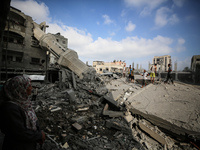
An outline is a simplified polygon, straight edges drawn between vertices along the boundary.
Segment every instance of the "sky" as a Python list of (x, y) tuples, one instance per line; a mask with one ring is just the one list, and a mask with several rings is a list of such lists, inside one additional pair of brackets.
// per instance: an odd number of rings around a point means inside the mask
[(79, 59), (86, 63), (87, 60), (90, 66), (94, 60), (109, 62), (116, 60), (126, 61), (127, 66), (132, 64), (132, 63), (141, 65), (143, 69), (148, 69), (148, 63), (151, 63), (154, 56), (170, 55), (172, 59), (172, 67), (176, 61), (178, 65), (178, 70), (182, 70), (186, 67), (190, 67), (191, 59), (193, 55), (200, 55), (200, 0), (11, 0), (11, 6), (19, 9), (27, 15), (31, 16), (36, 23), (40, 23), (44, 21), (49, 25), (46, 32), (55, 34), (59, 32), (65, 37), (68, 38), (68, 48), (75, 50), (78, 53)]

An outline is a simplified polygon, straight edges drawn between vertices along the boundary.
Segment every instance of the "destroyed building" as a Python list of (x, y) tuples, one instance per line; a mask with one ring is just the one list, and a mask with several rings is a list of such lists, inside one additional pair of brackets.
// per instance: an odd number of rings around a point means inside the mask
[(200, 55), (194, 55), (191, 60), (191, 70), (193, 75), (193, 79), (194, 83), (200, 83)]
[[(63, 46), (63, 47), (66, 51), (68, 48), (68, 39), (63, 36), (59, 33), (55, 33), (57, 34), (52, 34), (56, 39), (57, 42), (62, 46)], [(58, 60), (57, 58), (56, 60), (56, 58), (51, 52), (50, 57), (50, 67), (55, 65)]]
[(9, 14), (7, 18), (5, 30), (4, 29), (3, 46), (2, 50), (0, 53), (0, 69), (1, 67), (0, 74), (1, 80), (5, 80), (7, 74), (7, 78), (14, 76), (12, 75), (21, 74), (33, 74), (46, 75), (47, 70), (48, 66), (49, 55), (47, 55), (46, 51), (42, 50), (38, 42), (33, 35), (33, 25), (32, 23), (33, 21), (31, 17), (25, 14), (19, 10), (15, 8), (11, 7), (10, 10)]
[(173, 63), (171, 61), (171, 56), (167, 55), (163, 55), (165, 56), (154, 56), (152, 63), (152, 65), (149, 65), (149, 71), (151, 67), (151, 66), (155, 64), (157, 64), (158, 71), (164, 72), (167, 71), (168, 67), (168, 63), (169, 64)]
[(122, 72), (122, 71), (125, 65), (126, 68), (126, 63), (121, 61), (106, 62), (102, 61), (93, 61), (93, 66), (95, 69), (97, 73), (101, 74), (107, 72)]

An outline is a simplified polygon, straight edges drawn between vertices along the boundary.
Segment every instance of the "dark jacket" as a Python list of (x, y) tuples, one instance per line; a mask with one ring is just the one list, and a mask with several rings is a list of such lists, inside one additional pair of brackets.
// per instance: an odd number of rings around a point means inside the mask
[(36, 144), (38, 140), (41, 140), (42, 136), (41, 132), (38, 126), (38, 130), (35, 131), (27, 128), (26, 125), (26, 117), (24, 112), (22, 108), (15, 104), (8, 102), (6, 102), (2, 104), (0, 110), (0, 127), (1, 131), (5, 134), (3, 146), (2, 150), (35, 150), (36, 148)]

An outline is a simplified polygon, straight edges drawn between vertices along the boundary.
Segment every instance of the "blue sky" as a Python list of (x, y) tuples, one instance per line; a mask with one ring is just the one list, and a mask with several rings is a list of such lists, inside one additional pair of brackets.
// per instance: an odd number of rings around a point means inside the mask
[(47, 32), (53, 33), (57, 33), (59, 32), (68, 39), (68, 47), (77, 51), (80, 59), (84, 62), (88, 61), (91, 66), (93, 61), (98, 60), (109, 62), (116, 60), (120, 60), (125, 61), (128, 65), (134, 62), (136, 68), (136, 64), (141, 64), (143, 68), (148, 69), (148, 62), (152, 62), (153, 57), (156, 56), (171, 55), (172, 59), (172, 66), (176, 60), (178, 64), (178, 70), (181, 70), (185, 67), (190, 67), (191, 57), (194, 55), (200, 55), (200, 0), (11, 0), (11, 5), (21, 10), (26, 14), (31, 16), (35, 22), (39, 23), (46, 21), (49, 26)]

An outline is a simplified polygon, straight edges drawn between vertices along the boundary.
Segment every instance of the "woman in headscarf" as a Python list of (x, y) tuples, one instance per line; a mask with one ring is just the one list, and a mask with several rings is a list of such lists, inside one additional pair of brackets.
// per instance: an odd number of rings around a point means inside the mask
[(45, 140), (45, 136), (44, 132), (40, 130), (36, 120), (38, 120), (36, 115), (32, 107), (32, 105), (29, 96), (31, 93), (32, 89), (31, 82), (30, 78), (23, 76), (17, 76), (13, 78), (8, 80), (4, 85), (3, 89), (4, 96), (5, 94), (4, 102), (1, 106), (0, 111), (0, 124), (1, 130), (5, 135), (2, 149), (5, 150), (36, 150), (36, 144), (38, 143), (42, 144)]

